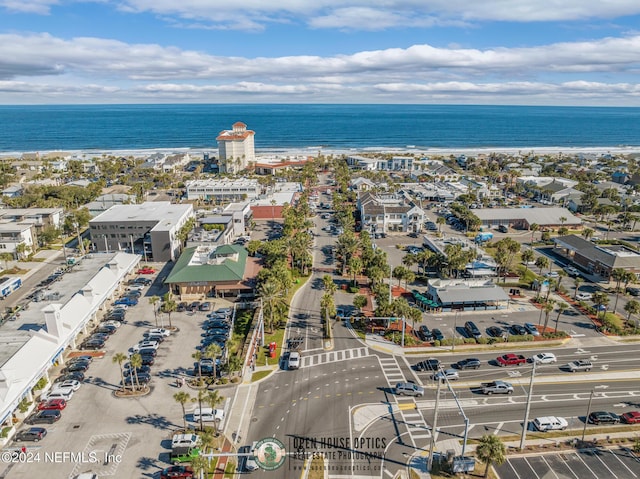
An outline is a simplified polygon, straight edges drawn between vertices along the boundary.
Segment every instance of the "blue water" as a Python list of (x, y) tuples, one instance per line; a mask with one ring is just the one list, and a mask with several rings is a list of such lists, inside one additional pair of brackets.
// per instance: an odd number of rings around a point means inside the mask
[(244, 121), (255, 133), (255, 149), (326, 148), (330, 149), (403, 148), (409, 145), (419, 148), (453, 148), (566, 147), (615, 147), (640, 145), (640, 108), (500, 106), (410, 105), (339, 105), (229, 104), (201, 105), (183, 104), (179, 105), (67, 105), (45, 106), (0, 106), (0, 151), (103, 150), (170, 148), (217, 148), (215, 138), (221, 130), (230, 128), (235, 121)]

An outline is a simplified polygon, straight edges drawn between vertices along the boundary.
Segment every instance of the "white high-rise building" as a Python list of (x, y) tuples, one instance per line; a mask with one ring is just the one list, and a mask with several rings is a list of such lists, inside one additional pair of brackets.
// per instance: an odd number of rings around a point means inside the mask
[(224, 130), (217, 136), (219, 155), (219, 163), (220, 173), (236, 173), (241, 170), (246, 169), (250, 162), (255, 162), (254, 138), (255, 132), (251, 130), (247, 130), (247, 125), (241, 122), (237, 122), (232, 125), (232, 130)]

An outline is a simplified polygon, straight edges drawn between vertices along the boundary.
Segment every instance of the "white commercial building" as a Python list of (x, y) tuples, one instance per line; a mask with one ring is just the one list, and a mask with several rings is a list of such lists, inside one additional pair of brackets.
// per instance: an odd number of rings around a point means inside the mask
[[(14, 259), (18, 259), (25, 256), (34, 251), (35, 240), (35, 228), (33, 224), (29, 223), (18, 223), (11, 222), (7, 223), (0, 223), (0, 253), (8, 253), (13, 255)], [(24, 245), (24, 249), (22, 252), (19, 245)]]
[(244, 178), (236, 180), (218, 179), (195, 180), (186, 182), (186, 194), (188, 200), (200, 200), (222, 202), (230, 202), (241, 201), (255, 198), (260, 195), (261, 189), (260, 185), (256, 179), (249, 179)]
[(247, 130), (247, 125), (241, 122), (237, 122), (232, 125), (232, 130), (224, 130), (220, 132), (217, 138), (219, 154), (219, 169), (220, 173), (236, 173), (247, 168), (248, 164), (255, 162), (255, 157), (254, 138), (255, 132), (251, 130)]

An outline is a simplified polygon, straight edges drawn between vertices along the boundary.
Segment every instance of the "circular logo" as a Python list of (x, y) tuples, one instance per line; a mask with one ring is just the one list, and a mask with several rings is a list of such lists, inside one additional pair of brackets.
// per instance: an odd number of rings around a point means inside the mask
[(284, 464), (286, 457), (285, 445), (277, 439), (273, 438), (266, 438), (259, 441), (258, 442), (254, 450), (254, 455), (256, 463), (261, 469), (269, 471), (278, 469)]

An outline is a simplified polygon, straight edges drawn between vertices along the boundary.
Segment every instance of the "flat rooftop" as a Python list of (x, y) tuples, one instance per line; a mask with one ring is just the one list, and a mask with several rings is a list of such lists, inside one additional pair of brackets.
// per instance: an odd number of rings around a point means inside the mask
[(159, 201), (155, 202), (147, 202), (136, 205), (115, 205), (91, 220), (90, 223), (111, 222), (118, 222), (157, 221), (161, 223), (154, 228), (163, 225), (168, 228), (178, 222), (188, 211), (192, 209), (192, 205), (188, 204), (173, 204), (167, 201)]

